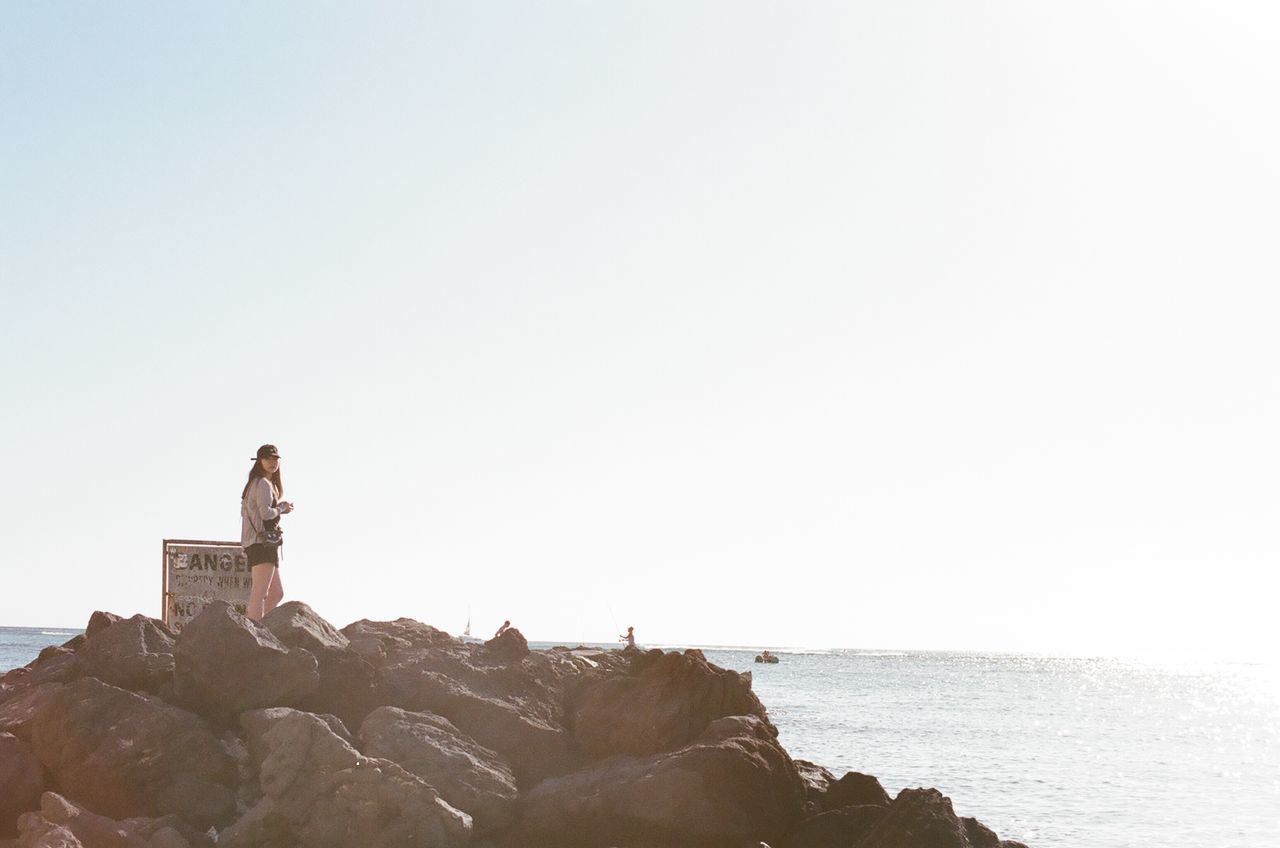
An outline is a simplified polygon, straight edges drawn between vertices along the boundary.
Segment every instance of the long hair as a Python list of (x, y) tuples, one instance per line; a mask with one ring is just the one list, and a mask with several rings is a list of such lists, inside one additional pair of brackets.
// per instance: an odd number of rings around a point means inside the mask
[(258, 478), (267, 478), (272, 486), (276, 499), (282, 498), (283, 492), (283, 486), (280, 472), (278, 467), (274, 474), (268, 476), (263, 468), (260, 460), (255, 459), (252, 467), (249, 473), (248, 479), (242, 492), (242, 501), (246, 497), (249, 489)]

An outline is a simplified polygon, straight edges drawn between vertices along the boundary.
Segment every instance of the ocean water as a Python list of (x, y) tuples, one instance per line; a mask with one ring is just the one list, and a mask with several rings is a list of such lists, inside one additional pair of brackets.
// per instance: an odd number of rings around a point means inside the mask
[[(1180, 664), (932, 652), (776, 651), (782, 660), (777, 666), (753, 663), (757, 650), (705, 648), (708, 659), (724, 667), (753, 673), (753, 688), (765, 704), (789, 753), (841, 773), (852, 770), (876, 775), (891, 795), (908, 786), (935, 786), (952, 798), (958, 814), (978, 817), (1006, 839), (1018, 839), (1036, 848), (1239, 848), (1280, 844), (1280, 667), (1249, 664)], [(0, 628), (0, 671), (29, 662), (43, 646), (63, 642), (80, 631), (54, 628)]]

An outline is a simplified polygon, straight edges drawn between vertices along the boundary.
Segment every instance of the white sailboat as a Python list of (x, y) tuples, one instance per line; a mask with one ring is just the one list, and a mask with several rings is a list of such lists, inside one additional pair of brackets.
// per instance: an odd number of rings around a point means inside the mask
[(478, 637), (473, 636), (471, 632), (471, 618), (470, 607), (468, 606), (467, 622), (463, 632), (460, 638), (462, 641), (470, 643), (479, 643), (484, 641)]

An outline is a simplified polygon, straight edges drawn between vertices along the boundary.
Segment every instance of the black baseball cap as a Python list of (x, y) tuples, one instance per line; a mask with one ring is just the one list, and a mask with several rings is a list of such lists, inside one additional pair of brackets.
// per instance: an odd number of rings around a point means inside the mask
[(264, 444), (257, 449), (257, 453), (254, 459), (255, 461), (265, 458), (280, 458), (280, 455), (275, 445), (269, 444)]

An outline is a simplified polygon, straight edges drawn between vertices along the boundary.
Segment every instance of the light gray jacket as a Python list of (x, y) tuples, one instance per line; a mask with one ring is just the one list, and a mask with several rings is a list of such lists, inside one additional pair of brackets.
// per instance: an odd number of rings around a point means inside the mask
[(265, 477), (256, 479), (250, 487), (241, 505), (242, 526), (241, 543), (243, 548), (264, 541), (261, 531), (266, 522), (281, 515), (280, 510), (273, 505), (274, 495), (270, 481)]

